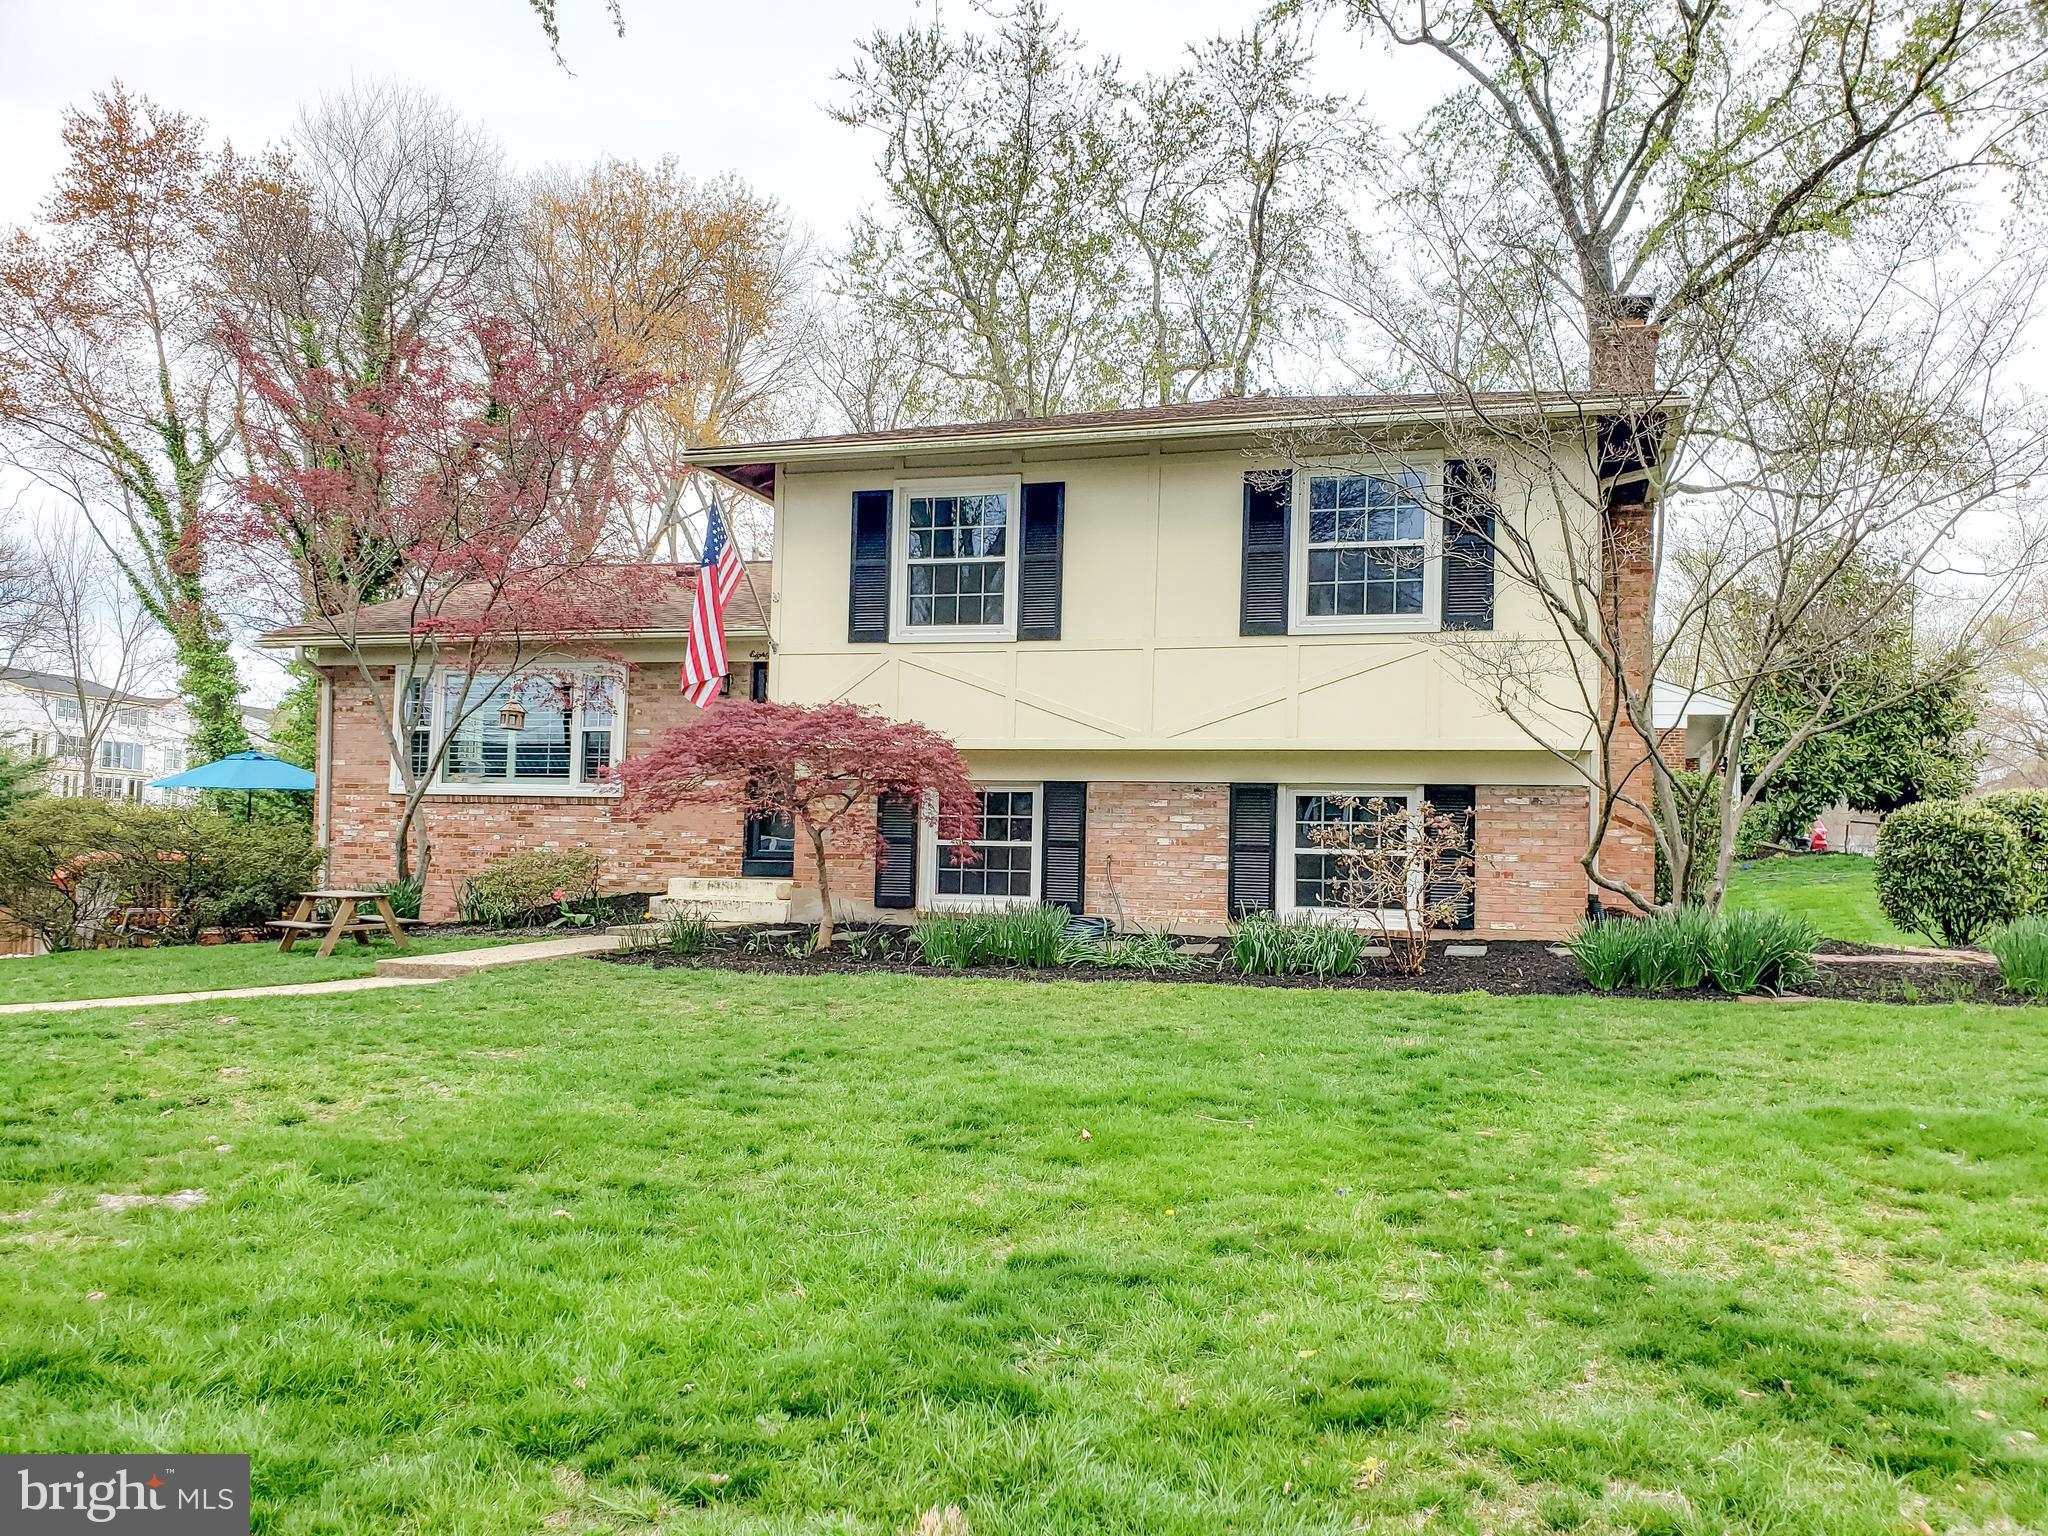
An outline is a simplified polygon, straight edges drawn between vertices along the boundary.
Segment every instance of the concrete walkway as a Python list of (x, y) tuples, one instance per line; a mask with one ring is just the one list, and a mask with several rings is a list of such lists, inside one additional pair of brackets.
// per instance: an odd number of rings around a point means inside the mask
[(513, 943), (495, 947), (417, 955), (403, 955), (380, 960), (374, 969), (379, 979), (444, 980), (508, 966), (598, 954), (617, 950), (624, 941), (612, 933), (593, 933), (553, 940)]
[(503, 967), (604, 953), (618, 949), (623, 941), (615, 934), (604, 933), (425, 955), (406, 955), (378, 961), (376, 975), (317, 982), (164, 994), (49, 1001), (0, 1005), (0, 1015), (109, 1008), (158, 1007), (219, 1000), (336, 994), (428, 984)]
[(372, 976), (307, 983), (177, 993), (47, 1001), (0, 1005), (0, 1015), (55, 1011), (70, 1011), (122, 1007), (168, 1006), (207, 1001), (285, 996), (322, 995), (417, 985), (434, 978), (388, 978)]

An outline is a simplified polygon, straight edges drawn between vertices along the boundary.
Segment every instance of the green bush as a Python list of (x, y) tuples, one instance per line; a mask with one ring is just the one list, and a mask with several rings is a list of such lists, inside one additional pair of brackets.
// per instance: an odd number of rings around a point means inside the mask
[(980, 913), (931, 913), (920, 916), (911, 934), (929, 965), (957, 968), (996, 964), (1041, 968), (1065, 964), (1071, 948), (1066, 932), (1072, 917), (1065, 907), (1038, 905)]
[(662, 923), (662, 942), (673, 953), (684, 956), (702, 955), (710, 945), (709, 921), (703, 914), (684, 907), (669, 910)]
[(1195, 962), (1169, 933), (1139, 929), (1125, 934), (1110, 933), (1099, 939), (1069, 939), (1065, 962), (1073, 965), (1090, 964), (1114, 968), (1173, 973), (1185, 972), (1194, 968)]
[(1267, 913), (1253, 913), (1231, 930), (1231, 958), (1237, 970), (1246, 975), (1312, 974), (1322, 978), (1357, 974), (1362, 967), (1366, 939), (1360, 930), (1348, 924), (1320, 921), (1304, 916), (1283, 919)]
[(561, 850), (533, 847), (500, 859), (463, 883), (458, 893), (458, 912), (463, 922), (503, 927), (536, 926), (553, 918), (566, 905), (573, 909), (594, 899), (601, 860), (598, 851), (587, 849)]
[(423, 884), (419, 879), (394, 880), (372, 883), (368, 888), (387, 897), (396, 916), (407, 919), (419, 919), (423, 897)]
[(2048, 996), (2048, 917), (2029, 914), (1997, 932), (1987, 941), (1987, 947), (1999, 963), (2002, 983), (2007, 989), (2031, 997)]
[(1707, 975), (1719, 989), (1732, 995), (1780, 991), (1812, 979), (1817, 971), (1812, 957), (1817, 936), (1803, 917), (1766, 910), (1736, 910), (1716, 913), (1707, 936), (1703, 959)]
[(314, 881), (322, 856), (301, 828), (245, 823), (196, 808), (119, 805), (92, 800), (44, 797), (0, 820), (0, 902), (54, 950), (133, 942), (190, 943), (207, 927), (254, 927), (281, 915), (297, 892)]
[(2004, 817), (2018, 834), (2032, 873), (2033, 888), (2028, 911), (2039, 912), (2048, 909), (2048, 791), (2040, 790), (1995, 791), (1979, 797), (1975, 802)]
[(1648, 918), (1583, 924), (1567, 944), (1587, 983), (1597, 989), (1691, 990), (1708, 981), (1731, 995), (1777, 991), (1812, 978), (1815, 935), (1803, 919), (1781, 913), (1741, 911), (1710, 912), (1701, 908), (1681, 908)]
[(1640, 924), (1627, 921), (1583, 922), (1566, 944), (1587, 983), (1598, 990), (1610, 991), (1633, 983), (1638, 953), (1641, 947)]
[(2024, 840), (2012, 821), (1987, 805), (1953, 800), (1920, 802), (1894, 811), (1880, 827), (1876, 860), (1876, 888), (1881, 907), (1895, 925), (1954, 946), (1968, 945), (1988, 929), (2010, 922), (2027, 912), (2035, 901), (2035, 883)]

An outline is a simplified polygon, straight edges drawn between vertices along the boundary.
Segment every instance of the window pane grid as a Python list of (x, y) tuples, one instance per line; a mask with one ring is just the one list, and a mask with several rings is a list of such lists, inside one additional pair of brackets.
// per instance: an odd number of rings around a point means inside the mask
[(1005, 621), (1007, 563), (1007, 499), (1001, 492), (910, 498), (908, 527), (907, 620), (911, 627), (1000, 627)]
[[(1407, 796), (1365, 789), (1354, 793), (1296, 795), (1294, 817), (1294, 906), (1299, 909), (1345, 908), (1343, 887), (1346, 875), (1342, 850), (1345, 843), (1361, 847), (1369, 844), (1375, 820), (1382, 816), (1406, 816), (1411, 809)], [(1336, 835), (1323, 829), (1345, 827), (1344, 842), (1332, 846), (1327, 840)], [(1383, 803), (1378, 810), (1370, 803), (1376, 799)], [(1319, 832), (1326, 841), (1318, 843)]]
[[(616, 709), (615, 681), (607, 678), (566, 679), (531, 677), (508, 679), (483, 674), (466, 681), (460, 673), (441, 675), (441, 728), (447, 739), (439, 778), (442, 783), (494, 783), (566, 786), (597, 783), (613, 762)], [(406, 701), (412, 719), (409, 752), (415, 772), (423, 772), (431, 756), (425, 690)], [(518, 731), (505, 730), (500, 723), (506, 706), (517, 702), (525, 715)]]
[(971, 862), (963, 858), (960, 844), (940, 840), (938, 846), (937, 889), (940, 895), (1027, 899), (1032, 895), (1035, 846), (1035, 791), (993, 790), (980, 792), (981, 818), (979, 834), (971, 845), (980, 855)]
[(1424, 476), (1417, 470), (1402, 470), (1390, 475), (1320, 475), (1309, 478), (1306, 604), (1309, 617), (1420, 615), (1424, 609), (1426, 528)]

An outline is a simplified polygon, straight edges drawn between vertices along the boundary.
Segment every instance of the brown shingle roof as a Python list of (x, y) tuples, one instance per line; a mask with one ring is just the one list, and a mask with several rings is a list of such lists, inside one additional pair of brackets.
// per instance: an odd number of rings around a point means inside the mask
[[(655, 564), (634, 569), (652, 569), (663, 579), (663, 587), (646, 612), (644, 622), (627, 631), (591, 631), (594, 635), (628, 633), (641, 636), (684, 636), (689, 629), (697, 567), (693, 565)], [(772, 571), (770, 561), (749, 562), (748, 577), (737, 586), (727, 606), (725, 629), (728, 634), (766, 635)], [(363, 637), (403, 638), (410, 630), (407, 605), (395, 601), (363, 610), (355, 629)], [(332, 629), (318, 624), (301, 624), (268, 632), (258, 641), (267, 648), (335, 641)]]
[(1465, 415), (1475, 407), (1481, 411), (1584, 406), (1591, 412), (1600, 406), (1600, 397), (1573, 394), (1513, 392), (1477, 395), (1467, 400), (1440, 394), (1326, 395), (1277, 395), (1218, 399), (1167, 406), (1122, 409), (1039, 417), (919, 426), (892, 430), (692, 448), (691, 462), (710, 467), (769, 461), (793, 453), (839, 448), (864, 449), (978, 438), (1047, 437), (1103, 432), (1140, 434), (1149, 429), (1256, 428), (1278, 422), (1406, 414), (1422, 418)]

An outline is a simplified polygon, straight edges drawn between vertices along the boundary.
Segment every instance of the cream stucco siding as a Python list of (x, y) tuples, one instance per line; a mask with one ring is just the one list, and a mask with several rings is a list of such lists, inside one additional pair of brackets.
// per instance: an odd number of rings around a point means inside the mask
[[(856, 469), (783, 466), (777, 485), (774, 698), (801, 703), (844, 698), (939, 728), (991, 768), (1011, 753), (1058, 754), (1082, 764), (1130, 763), (1133, 776), (1160, 774), (1174, 753), (1173, 777), (1204, 776), (1231, 762), (1250, 764), (1279, 750), (1358, 768), (1356, 753), (1384, 755), (1387, 771), (1450, 768), (1440, 753), (1464, 757), (1459, 780), (1472, 781), (1472, 753), (1488, 753), (1511, 782), (1556, 782), (1569, 775), (1473, 689), (1451, 646), (1526, 644), (1545, 635), (1533, 597), (1502, 580), (1492, 634), (1454, 638), (1396, 633), (1244, 637), (1239, 632), (1244, 473), (1263, 464), (1240, 450), (1187, 451), (1153, 446), (1113, 453), (1017, 454), (939, 464), (892, 461)], [(850, 644), (847, 639), (852, 494), (951, 474), (1065, 482), (1063, 625), (1058, 640)], [(1521, 491), (1504, 482), (1503, 501)]]

